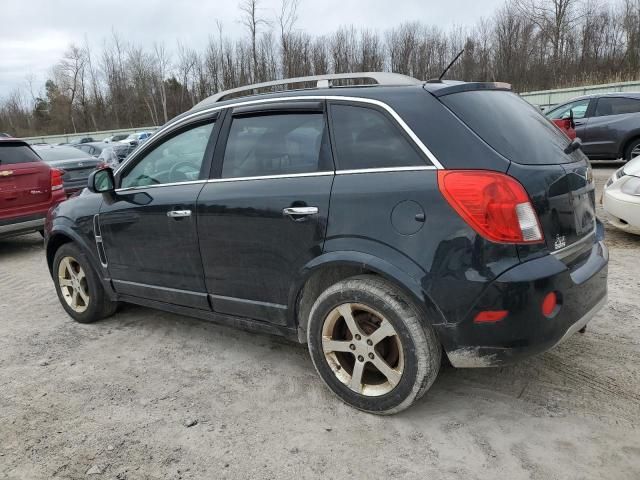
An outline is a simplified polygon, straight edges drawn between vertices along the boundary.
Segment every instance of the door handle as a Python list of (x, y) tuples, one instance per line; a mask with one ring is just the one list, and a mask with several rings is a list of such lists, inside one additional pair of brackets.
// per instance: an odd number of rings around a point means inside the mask
[(179, 218), (190, 217), (192, 212), (190, 211), (192, 210), (172, 210), (174, 211), (169, 211), (167, 212), (167, 216), (173, 218)]
[(287, 216), (296, 221), (301, 220), (308, 216), (313, 215), (318, 213), (318, 207), (289, 207), (283, 209), (283, 214)]

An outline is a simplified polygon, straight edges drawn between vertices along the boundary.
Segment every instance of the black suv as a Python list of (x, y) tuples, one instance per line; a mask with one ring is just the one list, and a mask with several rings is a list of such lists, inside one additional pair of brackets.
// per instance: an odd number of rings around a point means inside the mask
[(544, 114), (551, 120), (573, 118), (576, 134), (582, 140), (582, 149), (589, 158), (595, 160), (613, 160), (622, 159), (627, 161), (640, 155), (640, 93), (609, 93), (579, 97), (553, 108)]
[[(400, 75), (373, 73), (315, 77), (260, 84), (215, 95), (167, 124), (114, 171), (105, 168), (91, 175), (88, 190), (51, 210), (46, 223), (46, 258), (63, 308), (78, 322), (91, 322), (114, 313), (118, 302), (129, 302), (250, 329), (284, 335), (306, 344), (321, 379), (346, 403), (366, 411), (387, 415), (404, 409), (425, 393), (437, 376), (443, 351), (455, 367), (498, 366), (548, 349), (584, 326), (606, 301), (608, 253), (594, 211), (594, 186), (588, 161), (551, 122), (502, 83), (424, 82)], [(362, 77), (375, 85), (337, 87), (338, 82)], [(289, 91), (255, 94), (285, 83)]]

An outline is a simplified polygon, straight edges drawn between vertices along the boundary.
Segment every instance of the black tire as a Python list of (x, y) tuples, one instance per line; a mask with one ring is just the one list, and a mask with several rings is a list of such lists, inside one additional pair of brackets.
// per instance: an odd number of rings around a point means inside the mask
[[(91, 323), (114, 314), (119, 304), (110, 300), (106, 294), (97, 274), (86, 257), (78, 247), (73, 243), (66, 243), (56, 251), (53, 262), (53, 278), (59, 300), (62, 306), (69, 315), (76, 321), (82, 323)], [(75, 260), (85, 274), (82, 283), (83, 289), (88, 292), (88, 302), (86, 302), (84, 311), (79, 312), (73, 309), (66, 300), (63, 294), (58, 273), (60, 268), (60, 264), (66, 257)]]
[[(307, 332), (307, 340), (311, 358), (318, 373), (327, 386), (344, 402), (360, 410), (381, 415), (390, 415), (408, 408), (426, 392), (436, 379), (441, 362), (441, 346), (432, 328), (422, 321), (420, 312), (398, 288), (378, 277), (370, 275), (364, 275), (347, 279), (334, 284), (322, 293), (311, 308)], [(349, 374), (348, 365), (343, 369), (334, 362), (332, 367), (323, 349), (323, 328), (335, 315), (336, 308), (348, 303), (352, 305), (355, 319), (357, 315), (369, 315), (369, 313), (358, 311), (358, 305), (369, 308), (378, 313), (389, 322), (395, 331), (393, 336), (385, 337), (385, 341), (400, 342), (404, 360), (402, 372), (398, 382), (393, 387), (389, 381), (390, 391), (374, 396), (369, 396), (353, 390), (337, 376)], [(375, 374), (374, 362), (364, 359), (365, 375)], [(361, 356), (346, 351), (341, 358), (346, 361), (352, 356), (355, 370), (355, 364)], [(355, 342), (348, 332), (346, 342)], [(337, 322), (345, 322), (343, 315)], [(338, 328), (336, 322), (332, 328)]]
[(632, 151), (633, 153), (635, 149), (637, 153), (640, 147), (640, 138), (631, 141), (629, 145), (626, 148), (624, 154), (624, 161), (628, 161), (632, 159)]

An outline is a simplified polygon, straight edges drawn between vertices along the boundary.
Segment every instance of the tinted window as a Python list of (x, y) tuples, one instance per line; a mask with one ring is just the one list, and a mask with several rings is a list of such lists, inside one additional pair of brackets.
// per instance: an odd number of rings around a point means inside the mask
[(370, 108), (344, 105), (333, 105), (331, 108), (338, 169), (350, 169), (377, 168), (409, 166), (424, 166), (425, 162), (412, 146), (394, 123), (381, 112)]
[(77, 159), (84, 159), (88, 158), (87, 153), (74, 147), (67, 147), (62, 146), (58, 147), (35, 147), (37, 152), (43, 160), (48, 161), (68, 160)]
[(323, 113), (297, 113), (295, 114), (276, 114), (233, 118), (225, 152), (222, 177), (227, 178), (306, 173), (332, 169), (330, 160)]
[(120, 188), (147, 186), (168, 183), (180, 182), (197, 180), (199, 177), (206, 149), (214, 122), (191, 128), (167, 139), (139, 158), (131, 169), (123, 175)]
[(9, 144), (2, 142), (4, 143), (0, 143), (0, 165), (36, 162), (40, 161), (40, 159), (28, 146), (20, 144)]
[(602, 116), (615, 115), (640, 112), (640, 100), (636, 99), (616, 97), (611, 98), (599, 98), (594, 116)]
[(499, 153), (508, 159), (521, 164), (547, 164), (568, 163), (576, 160), (563, 152), (569, 142), (567, 136), (551, 122), (537, 109), (514, 93), (503, 91), (486, 90), (482, 91), (469, 91), (442, 96), (440, 100), (489, 145)]
[(571, 111), (573, 111), (573, 119), (580, 119), (585, 117), (587, 110), (589, 105), (590, 99), (585, 99), (579, 101), (568, 104), (554, 109), (547, 113), (547, 117), (553, 120), (558, 119), (565, 119), (570, 117)]

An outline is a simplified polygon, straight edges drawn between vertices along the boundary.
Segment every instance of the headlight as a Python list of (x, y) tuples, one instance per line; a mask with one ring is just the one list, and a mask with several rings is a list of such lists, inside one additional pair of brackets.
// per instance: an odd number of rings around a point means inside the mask
[(640, 196), (640, 177), (629, 177), (624, 183), (621, 188), (622, 193), (631, 195)]
[(607, 188), (622, 177), (625, 176), (624, 167), (622, 167), (616, 171), (608, 180), (605, 185), (605, 188)]

